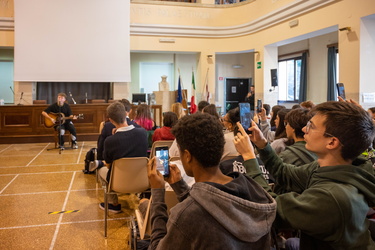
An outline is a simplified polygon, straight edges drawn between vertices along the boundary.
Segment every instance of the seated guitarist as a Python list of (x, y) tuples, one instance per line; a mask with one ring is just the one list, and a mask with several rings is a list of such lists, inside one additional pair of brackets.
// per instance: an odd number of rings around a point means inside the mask
[[(51, 105), (42, 112), (42, 114), (45, 118), (50, 120), (54, 124), (54, 128), (58, 133), (59, 143), (59, 147), (64, 150), (64, 140), (63, 135), (65, 134), (65, 130), (67, 130), (71, 133), (72, 146), (73, 150), (78, 148), (76, 134), (76, 130), (71, 120), (76, 118), (72, 113), (71, 109), (68, 103), (65, 102), (67, 97), (65, 93), (59, 93), (57, 97), (57, 102)], [(63, 115), (59, 115), (61, 112), (66, 118), (61, 120), (61, 129), (59, 126), (59, 118)], [(53, 115), (53, 113), (56, 114), (57, 115)]]

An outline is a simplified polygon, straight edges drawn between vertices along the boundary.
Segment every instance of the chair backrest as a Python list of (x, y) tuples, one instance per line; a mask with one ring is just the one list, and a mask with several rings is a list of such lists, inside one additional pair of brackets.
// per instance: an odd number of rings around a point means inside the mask
[(155, 141), (152, 145), (150, 155), (149, 157), (150, 159), (155, 156), (155, 149), (156, 147), (167, 146), (169, 148), (170, 148), (173, 142), (173, 140), (163, 140), (159, 141)]
[(104, 128), (105, 123), (106, 122), (102, 121), (99, 126), (99, 134), (101, 134), (103, 128)]
[(232, 159), (238, 157), (238, 155), (228, 155), (224, 157), (223, 157), (220, 162), (221, 162)]
[(47, 104), (47, 100), (33, 100), (33, 104)]
[(111, 176), (110, 181), (108, 186), (108, 190), (117, 192), (122, 193), (138, 193), (146, 190), (150, 187), (147, 173), (147, 169), (148, 157), (135, 157), (133, 158), (123, 158), (115, 160), (112, 164), (111, 169)]
[(88, 103), (105, 103), (106, 102), (105, 99), (93, 99), (88, 101), (90, 102)]

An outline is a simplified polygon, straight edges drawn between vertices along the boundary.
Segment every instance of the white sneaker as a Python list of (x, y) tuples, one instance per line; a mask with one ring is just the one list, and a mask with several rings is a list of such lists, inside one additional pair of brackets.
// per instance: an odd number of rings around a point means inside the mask
[(74, 143), (72, 143), (72, 148), (74, 149), (78, 149), (78, 146), (76, 142)]
[(99, 160), (94, 160), (96, 161), (91, 161), (89, 164), (89, 171), (91, 172), (95, 170), (99, 167)]

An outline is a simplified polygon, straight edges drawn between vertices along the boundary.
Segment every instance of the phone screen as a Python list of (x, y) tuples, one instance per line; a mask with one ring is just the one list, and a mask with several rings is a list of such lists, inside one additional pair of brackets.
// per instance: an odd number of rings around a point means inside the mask
[(251, 128), (251, 117), (250, 104), (248, 103), (239, 103), (240, 113), (240, 120), (241, 124), (245, 130), (245, 131), (249, 132), (247, 130), (250, 126)]
[(155, 150), (156, 162), (157, 170), (164, 176), (169, 176), (169, 152), (168, 147), (157, 147)]
[(338, 96), (342, 97), (345, 101), (346, 98), (345, 95), (345, 91), (344, 84), (342, 83), (337, 83), (336, 86), (337, 86)]
[(259, 99), (257, 101), (257, 112), (260, 113), (261, 113), (262, 109), (262, 101), (263, 100)]

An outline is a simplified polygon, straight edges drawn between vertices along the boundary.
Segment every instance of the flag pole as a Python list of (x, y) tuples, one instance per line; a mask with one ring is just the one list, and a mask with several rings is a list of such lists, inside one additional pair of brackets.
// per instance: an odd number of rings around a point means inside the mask
[[(204, 83), (203, 88), (203, 89), (202, 93), (207, 94), (209, 93), (205, 93), (206, 91), (206, 85), (209, 85), (207, 84), (208, 76), (209, 68), (208, 66), (207, 70)], [(207, 100), (207, 97), (205, 97), (205, 100)]]

